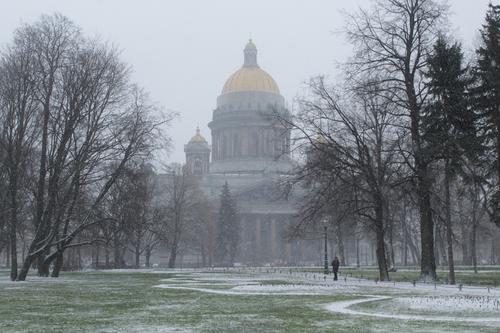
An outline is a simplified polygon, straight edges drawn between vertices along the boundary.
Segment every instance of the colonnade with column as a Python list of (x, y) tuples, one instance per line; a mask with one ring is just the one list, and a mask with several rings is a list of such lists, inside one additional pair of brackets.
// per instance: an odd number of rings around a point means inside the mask
[(256, 127), (248, 127), (221, 129), (212, 131), (212, 161), (217, 161), (242, 158), (265, 158), (274, 159), (284, 155), (288, 155), (290, 148), (290, 135), (283, 133), (284, 129), (273, 127)]
[(279, 265), (293, 265), (305, 259), (306, 251), (306, 241), (302, 240), (288, 240), (285, 236), (286, 229), (292, 222), (293, 216), (289, 214), (250, 214), (240, 214), (240, 254), (237, 256), (242, 263), (260, 265), (264, 264)]

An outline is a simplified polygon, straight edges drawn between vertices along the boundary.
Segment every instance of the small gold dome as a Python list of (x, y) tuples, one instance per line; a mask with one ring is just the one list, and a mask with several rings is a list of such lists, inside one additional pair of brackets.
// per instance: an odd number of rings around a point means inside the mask
[(268, 73), (261, 69), (259, 67), (257, 63), (257, 49), (251, 38), (244, 48), (244, 62), (243, 66), (229, 77), (225, 83), (222, 90), (222, 94), (241, 91), (262, 91), (280, 94), (278, 86), (272, 77)]
[(190, 140), (190, 142), (196, 142), (205, 143), (206, 141), (206, 139), (200, 134), (200, 130), (197, 126), (196, 133)]
[(227, 93), (239, 91), (265, 91), (274, 93), (279, 94), (279, 89), (276, 83), (272, 77), (265, 71), (257, 67), (243, 67), (230, 76), (225, 83), (223, 88), (222, 93)]

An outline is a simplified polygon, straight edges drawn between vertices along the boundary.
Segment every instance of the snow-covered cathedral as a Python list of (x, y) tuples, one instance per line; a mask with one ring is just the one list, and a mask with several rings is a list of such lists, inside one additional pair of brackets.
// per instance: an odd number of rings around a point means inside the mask
[(286, 112), (284, 99), (274, 79), (265, 71), (260, 68), (257, 61), (257, 48), (251, 39), (244, 49), (244, 62), (242, 67), (235, 72), (227, 79), (217, 100), (217, 104), (212, 116), (212, 120), (208, 125), (211, 131), (211, 147), (198, 128), (195, 134), (185, 146), (186, 166), (191, 174), (199, 176), (201, 189), (213, 204), (215, 214), (222, 185), (227, 181), (231, 191), (237, 202), (241, 226), (241, 245), (237, 260), (242, 263), (255, 264), (292, 264), (316, 259), (319, 255), (317, 247), (310, 248), (312, 243), (297, 240), (289, 241), (284, 236), (285, 231), (295, 217), (296, 211), (293, 201), (285, 199), (277, 186), (280, 179), (291, 172), (294, 164), (290, 156), (290, 132), (278, 123), (273, 115), (277, 112)]

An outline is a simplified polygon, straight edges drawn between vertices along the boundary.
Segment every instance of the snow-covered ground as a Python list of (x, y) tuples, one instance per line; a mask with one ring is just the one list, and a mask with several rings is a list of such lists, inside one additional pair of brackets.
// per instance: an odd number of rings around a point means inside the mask
[[(352, 296), (357, 299), (328, 303), (322, 307), (328, 311), (345, 315), (407, 320), (407, 321), (462, 322), (488, 326), (500, 327), (500, 289), (484, 287), (456, 286), (438, 284), (379, 282), (355, 278), (343, 277), (337, 281), (332, 281), (331, 275), (326, 277), (320, 274), (289, 272), (278, 270), (273, 272), (258, 270), (239, 270), (231, 272), (226, 270), (217, 272), (191, 272), (183, 278), (165, 279), (156, 288), (186, 290), (223, 295), (335, 295)], [(222, 284), (226, 288), (219, 288)]]
[(314, 332), (451, 332), (458, 333), (471, 332), (500, 333), (500, 288), (453, 286), (438, 284), (380, 282), (342, 276), (335, 282), (331, 276), (282, 268), (236, 268), (200, 270), (187, 269), (165, 270), (113, 270), (66, 274), (60, 279), (30, 277), (23, 283), (9, 282), (6, 274), (0, 275), (0, 298), (7, 300), (0, 303), (0, 332), (70, 332), (77, 326), (80, 332)]

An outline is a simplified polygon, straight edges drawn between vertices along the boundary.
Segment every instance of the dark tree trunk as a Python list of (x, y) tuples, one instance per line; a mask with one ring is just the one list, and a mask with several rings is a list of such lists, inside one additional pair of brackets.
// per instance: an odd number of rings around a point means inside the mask
[(106, 243), (105, 250), (105, 264), (106, 268), (109, 268), (110, 266), (110, 256), (109, 245), (110, 244)]
[(407, 203), (404, 197), (403, 197), (402, 201), (401, 220), (401, 235), (402, 239), (401, 246), (401, 260), (403, 265), (406, 266), (408, 265), (408, 236), (407, 215)]
[(95, 264), (94, 266), (95, 268), (99, 267), (100, 253), (100, 247), (99, 243), (97, 243), (95, 249), (96, 253), (95, 258)]
[[(51, 92), (46, 97), (44, 102), (43, 109), (42, 140), (40, 154), (40, 163), (36, 196), (34, 225), (37, 230), (36, 234), (29, 247), (28, 254), (25, 259), (17, 280), (24, 281), (26, 278), (35, 256), (33, 253), (37, 250), (36, 245), (45, 237), (45, 227), (42, 225), (43, 221), (42, 221), (44, 209), (44, 196), (46, 179), (47, 167), (46, 168), (47, 160), (48, 130), (48, 125), (50, 113), (50, 98)], [(49, 78), (49, 89), (52, 89), (53, 80)], [(38, 258), (38, 265), (44, 262)], [(41, 252), (37, 257), (42, 256)]]
[(121, 268), (123, 267), (122, 262), (123, 264), (123, 259), (121, 255), (119, 238), (117, 234), (115, 232), (114, 239), (113, 249), (114, 251), (114, 268)]
[(495, 252), (496, 254), (495, 247), (495, 240), (493, 237), (491, 241), (490, 256), (490, 264), (492, 265), (496, 265), (496, 257)]
[(175, 268), (177, 253), (177, 252), (173, 247), (170, 252), (170, 254), (168, 264), (168, 268)]
[(448, 278), (450, 284), (455, 284), (454, 254), (453, 253), (453, 236), (451, 214), (451, 200), (450, 196), (451, 176), (450, 168), (448, 159), (445, 162), (445, 175), (444, 179), (445, 197), (445, 217), (446, 229), (447, 251), (447, 258), (449, 270)]
[(10, 241), (9, 239), (10, 248), (9, 246), (10, 262), (10, 280), (15, 281), (18, 275), (17, 251), (17, 236), (16, 225), (14, 221), (10, 221), (9, 228), (9, 235)]
[(476, 243), (477, 235), (477, 223), (475, 214), (473, 212), (473, 221), (470, 239), (471, 256), (473, 268), (475, 273), (477, 273), (478, 272), (477, 267), (477, 247)]
[[(11, 205), (10, 210), (11, 211), (9, 225), (9, 242), (10, 246), (9, 250), (11, 259), (10, 260), (10, 278), (13, 282), (17, 279), (18, 275), (17, 250), (17, 193), (17, 176), (12, 176), (10, 180), (10, 201)], [(10, 172), (15, 172), (14, 170)]]
[[(469, 233), (465, 224), (465, 221), (462, 221), (461, 231), (462, 237), (461, 245), (462, 249), (462, 264), (465, 265), (472, 265), (472, 260), (470, 255), (469, 244)], [(459, 213), (461, 214), (460, 210)]]
[(78, 266), (78, 270), (82, 270), (82, 260), (81, 251), (81, 247), (77, 247)]
[(384, 207), (383, 202), (380, 198), (376, 203), (375, 212), (376, 216), (375, 217), (376, 243), (376, 257), (378, 265), (379, 271), (379, 275), (380, 281), (390, 281), (389, 276), (386, 257), (386, 253), (384, 231)]
[(175, 268), (176, 261), (178, 249), (178, 238), (176, 237), (174, 237), (171, 248), (170, 253), (168, 265), (168, 268)]
[(395, 257), (394, 246), (393, 233), (393, 229), (392, 220), (389, 220), (389, 249), (390, 257), (391, 267), (396, 267)]
[(360, 253), (359, 242), (359, 238), (356, 234), (355, 238), (356, 254), (356, 267), (359, 268), (360, 266)]
[(136, 245), (135, 248), (135, 268), (140, 268), (140, 249), (138, 245)]
[(411, 124), (410, 128), (411, 136), (414, 152), (416, 184), (416, 190), (420, 221), (421, 251), (420, 265), (421, 269), (420, 278), (425, 281), (428, 280), (434, 281), (437, 279), (436, 270), (434, 242), (434, 222), (432, 217), (431, 194), (431, 188), (430, 177), (428, 173), (428, 164), (422, 147), (421, 128), (421, 109), (417, 101), (414, 78), (413, 74), (405, 69), (406, 93), (407, 93)]
[(47, 260), (47, 258), (45, 254), (41, 255), (41, 254), (37, 256), (37, 264), (38, 276), (43, 277), (48, 277), (50, 272), (50, 262), (52, 261)]
[(202, 263), (202, 267), (206, 267), (207, 265), (207, 263), (206, 248), (204, 244), (201, 244), (201, 250), (200, 248)]
[(336, 239), (340, 261), (341, 266), (346, 266), (347, 262), (345, 255), (343, 237), (342, 227), (340, 222), (336, 221), (338, 222), (335, 222), (336, 232)]
[(437, 279), (435, 258), (434, 239), (434, 222), (432, 217), (431, 196), (430, 186), (427, 171), (427, 166), (421, 162), (417, 164), (417, 170), (419, 170), (419, 175), (418, 179), (419, 183), (418, 188), (420, 219), (421, 243), (421, 279), (425, 281), (434, 281)]
[(151, 246), (149, 245), (147, 245), (145, 252), (145, 265), (148, 269), (149, 268), (151, 267), (150, 262), (151, 252), (152, 254)]
[(9, 267), (10, 267), (10, 259), (11, 261), (10, 254), (10, 243), (9, 243), (6, 249), (6, 266)]
[(61, 269), (62, 269), (64, 261), (63, 258), (64, 258), (63, 253), (62, 251), (58, 251), (56, 257), (53, 269), (51, 276), (55, 278), (59, 277)]

